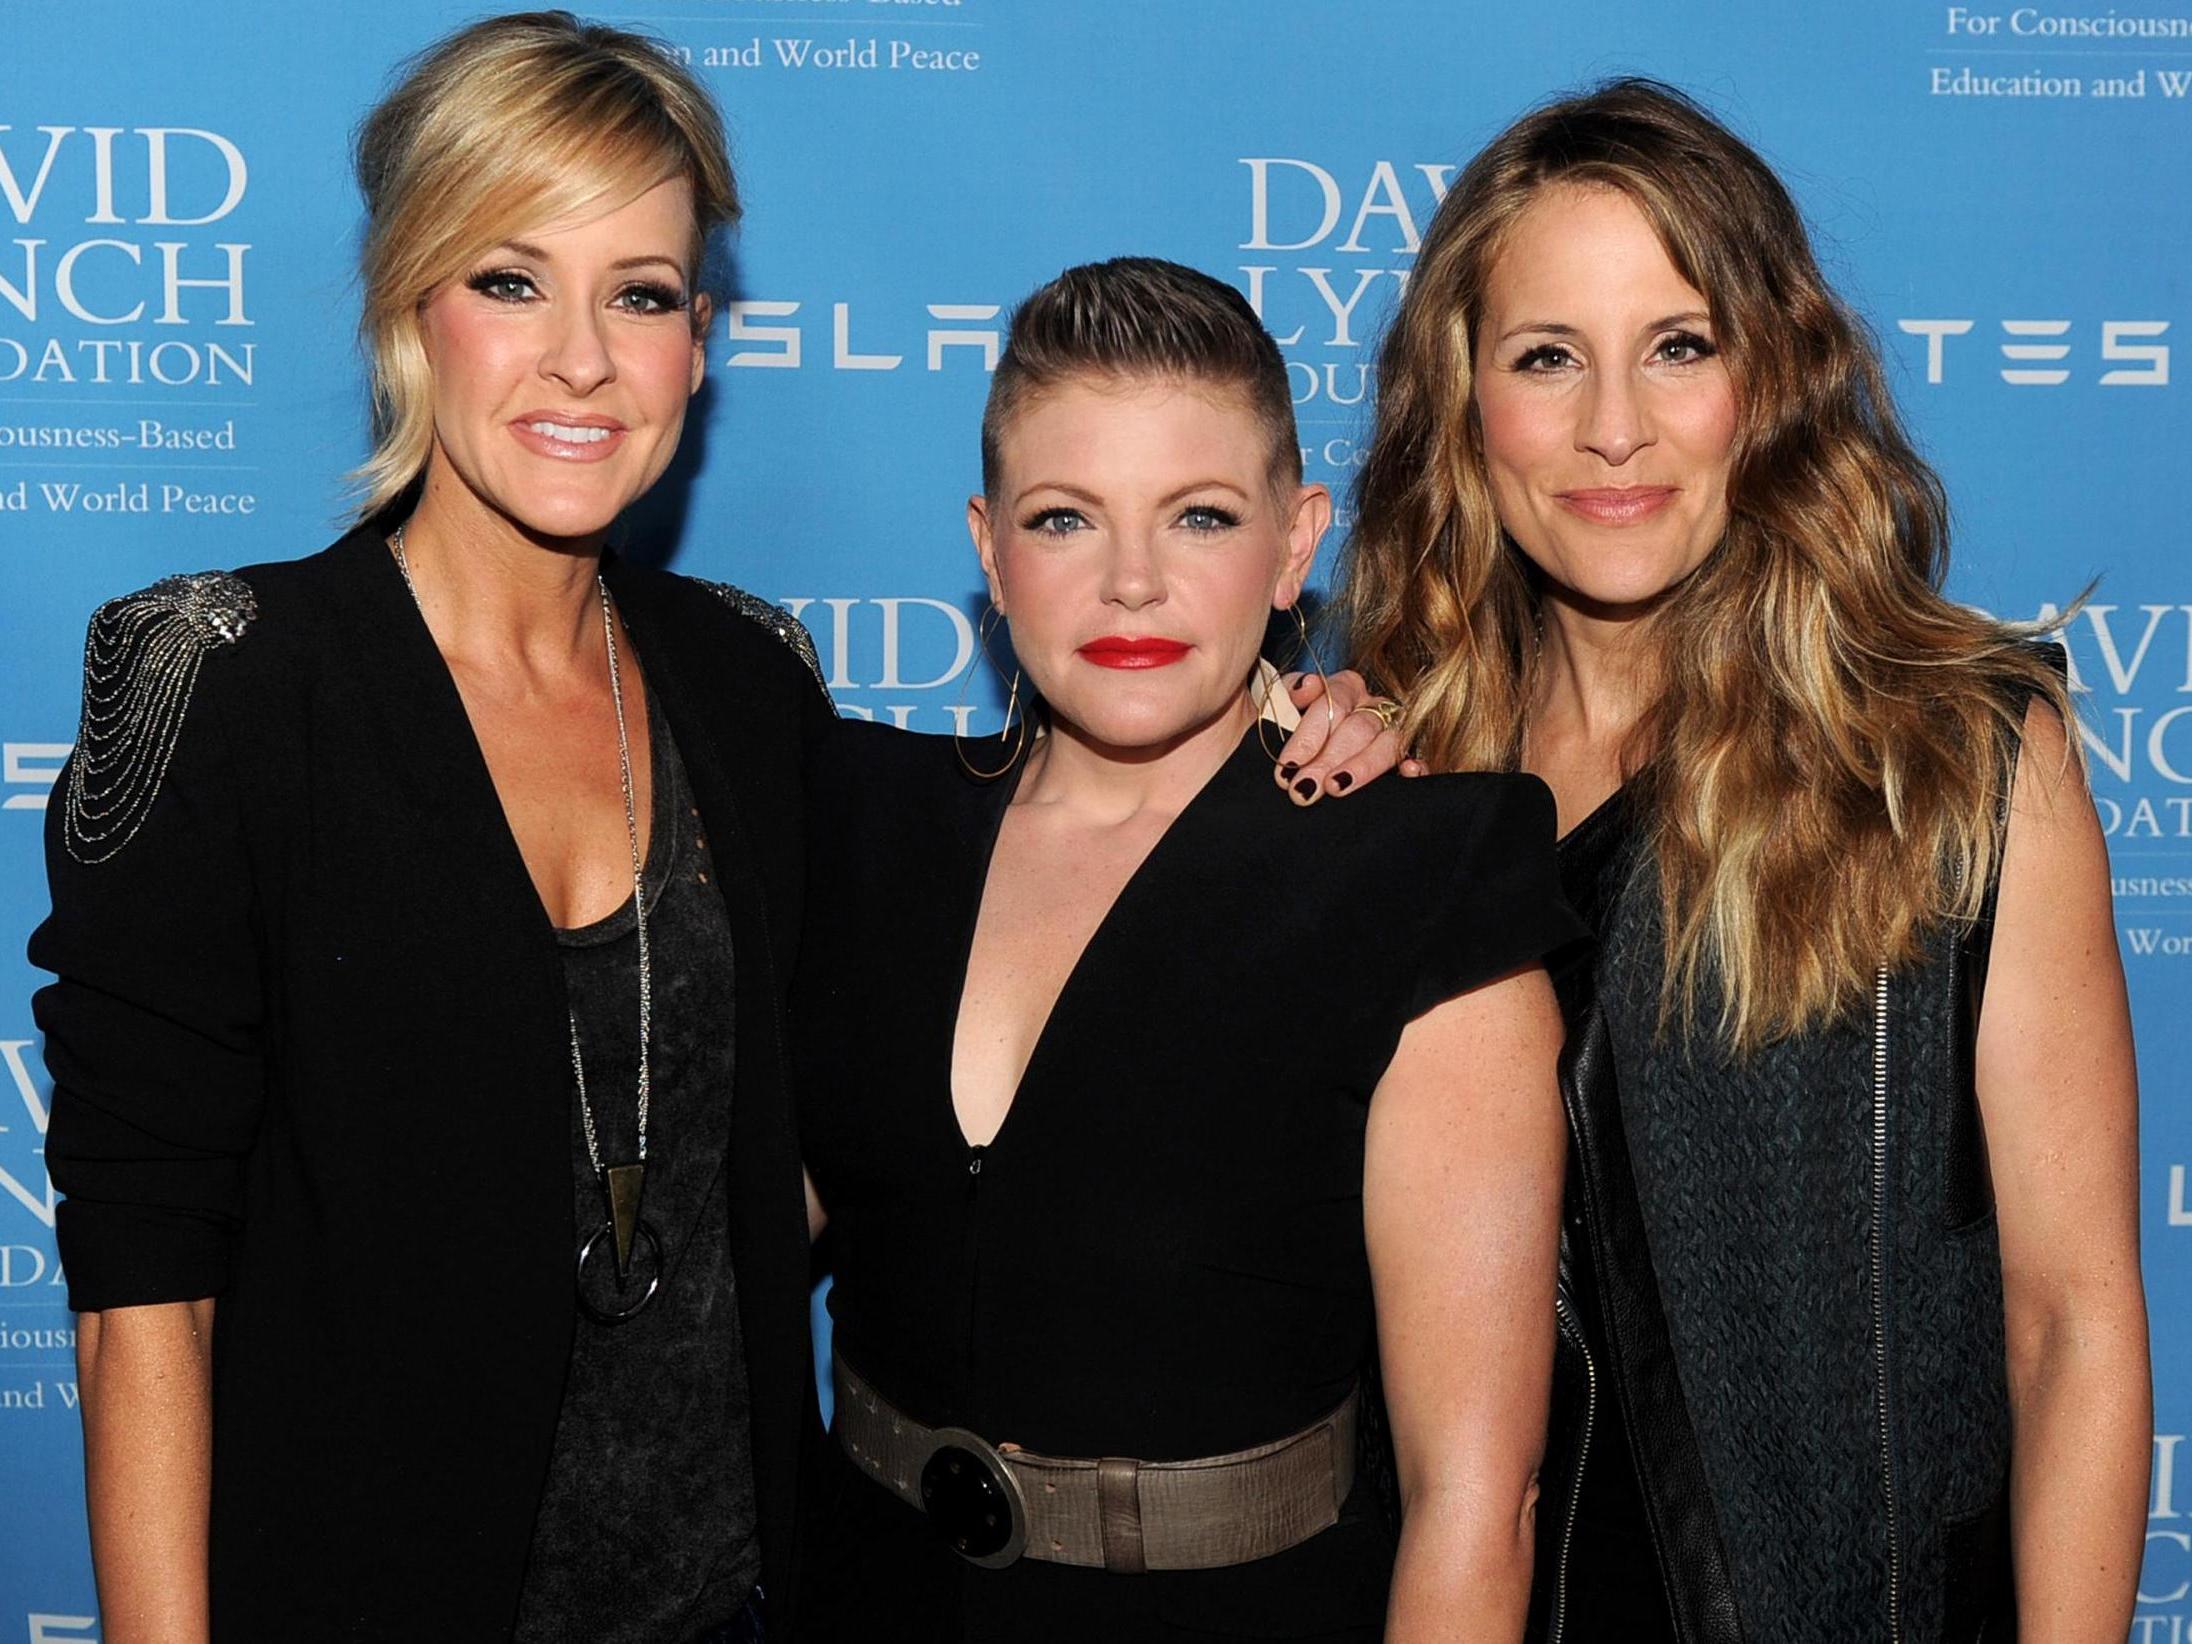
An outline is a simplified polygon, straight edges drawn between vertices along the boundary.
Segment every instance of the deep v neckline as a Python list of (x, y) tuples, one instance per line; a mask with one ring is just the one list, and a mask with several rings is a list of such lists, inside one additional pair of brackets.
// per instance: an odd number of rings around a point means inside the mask
[(958, 945), (956, 978), (947, 1019), (944, 1107), (952, 1135), (966, 1154), (986, 1155), (1003, 1141), (1022, 1109), (1031, 1084), (1095, 954), (1120, 921), (1122, 911), (1143, 892), (1159, 863), (1176, 849), (1176, 843), (1244, 756), (1247, 740), (1256, 734), (1253, 726), (1166, 825), (1118, 889), (1075, 956), (1042, 1019), (994, 1132), (985, 1143), (969, 1138), (956, 1097), (956, 1050), (971, 962), (1000, 834), (1027, 771), (1022, 763), (999, 804), (993, 797), (973, 862), (973, 895)]
[[(464, 769), (462, 778), (486, 803), (479, 815), (493, 818), (486, 831), (505, 878), (515, 869), (515, 884), (522, 884), (534, 933), (553, 942), (564, 929), (584, 929), (616, 916), (617, 908), (572, 927), (560, 926), (547, 906), (519, 841), (461, 687), (387, 541), (376, 532), (361, 539), (360, 554), (376, 562), (371, 575), (375, 597), (392, 611), (428, 681), (430, 697), (438, 699), (445, 753)], [(647, 810), (648, 837), (643, 841), (650, 884), (654, 859), (652, 783), (661, 775), (652, 741), (667, 723), (658, 717), (654, 679), (645, 639), (635, 630), (625, 604), (610, 590), (626, 658), (635, 665), (649, 734), (650, 798)], [(600, 574), (607, 579), (611, 562), (605, 555)], [(620, 907), (632, 905), (629, 892)]]

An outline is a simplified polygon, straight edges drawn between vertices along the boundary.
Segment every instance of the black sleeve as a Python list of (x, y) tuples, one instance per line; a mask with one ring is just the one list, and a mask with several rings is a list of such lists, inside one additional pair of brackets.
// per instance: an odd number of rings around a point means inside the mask
[(54, 1088), (46, 1146), (49, 1174), (66, 1199), (58, 1208), (57, 1235), (72, 1308), (87, 1310), (204, 1298), (223, 1292), (243, 1211), (243, 1162), (257, 1131), (264, 1084), (262, 969), (240, 807), (212, 689), (228, 658), (207, 660), (151, 803), (133, 837), (105, 860), (79, 861), (68, 819), (71, 771), (57, 781), (45, 831), (52, 912), (30, 939), (29, 959), (58, 978), (33, 998)]
[(799, 758), (809, 768), (828, 751), (839, 714), (816, 643), (802, 620), (783, 607), (732, 584), (700, 578), (675, 577), (671, 582), (705, 591), (711, 597), (706, 606), (745, 619), (738, 626), (750, 635), (754, 629), (768, 634), (775, 643), (746, 648), (740, 654), (752, 656), (772, 681), (772, 690), (788, 691), (794, 703)]
[(1546, 957), (1590, 934), (1563, 898), (1555, 854), (1556, 811), (1551, 793), (1539, 779), (1526, 776), (1465, 776), (1417, 780), (1458, 785), (1440, 799), (1448, 815), (1443, 862), (1427, 873), (1415, 927), (1414, 973), (1408, 1008), (1410, 1021), (1462, 993)]
[(801, 690), (798, 695), (802, 757), (811, 764), (830, 743), (841, 720), (838, 707), (825, 682), (817, 677), (815, 690)]
[(818, 876), (840, 871), (843, 853), (872, 845), (878, 818), (890, 817), (912, 826), (935, 822), (952, 774), (942, 747), (947, 738), (848, 715), (821, 722), (810, 745), (809, 788), (814, 825), (810, 834), (810, 872)]

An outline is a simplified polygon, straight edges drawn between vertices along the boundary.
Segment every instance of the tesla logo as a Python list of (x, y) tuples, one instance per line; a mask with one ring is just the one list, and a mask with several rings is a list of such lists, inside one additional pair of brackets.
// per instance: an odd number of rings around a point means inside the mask
[[(2068, 319), (2005, 319), (1998, 322), (1999, 377), (2004, 383), (2020, 387), (2055, 387), (2070, 382), (2083, 340)], [(2098, 358), (2111, 367), (2098, 374), (2101, 387), (2162, 386), (2169, 384), (2169, 345), (2154, 340), (2168, 333), (2172, 322), (2160, 320), (2112, 320), (2099, 322)], [(1899, 331), (1925, 340), (1925, 382), (1936, 385), (1945, 382), (1951, 353), (1961, 353), (1971, 345), (1950, 343), (1973, 332), (1979, 322), (1966, 318), (1899, 319)]]

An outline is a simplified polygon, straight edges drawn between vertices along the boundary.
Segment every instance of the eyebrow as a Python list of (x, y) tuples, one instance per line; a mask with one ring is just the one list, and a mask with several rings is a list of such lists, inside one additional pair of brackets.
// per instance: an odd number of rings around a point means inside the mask
[[(679, 260), (664, 254), (644, 254), (619, 259), (610, 265), (612, 270), (619, 271), (655, 265), (667, 266), (683, 274), (683, 265)], [(514, 239), (503, 242), (501, 249), (515, 253), (522, 258), (544, 263), (555, 260), (548, 251), (532, 243)]]
[[(1503, 343), (1519, 335), (1533, 333), (1564, 337), (1581, 337), (1581, 328), (1559, 322), (1526, 322), (1511, 328), (1497, 339)], [(1640, 333), (1649, 333), (1686, 325), (1705, 325), (1710, 323), (1710, 315), (1703, 311), (1691, 310), (1659, 318), (1642, 327)]]
[[(1244, 500), (1252, 500), (1252, 494), (1228, 480), (1216, 478), (1198, 480), (1178, 488), (1159, 500), (1159, 507), (1170, 506), (1198, 492), (1214, 489), (1225, 491)], [(1046, 480), (1035, 482), (1021, 489), (1015, 497), (1015, 505), (1021, 504), (1037, 492), (1055, 491), (1093, 506), (1102, 506), (1103, 499), (1096, 494), (1068, 483)]]

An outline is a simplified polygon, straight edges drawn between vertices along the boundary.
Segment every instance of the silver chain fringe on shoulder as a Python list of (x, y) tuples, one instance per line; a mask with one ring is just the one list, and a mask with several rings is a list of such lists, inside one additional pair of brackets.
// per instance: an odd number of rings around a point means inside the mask
[(251, 586), (233, 574), (216, 571), (166, 577), (143, 591), (108, 602), (92, 617), (86, 640), (82, 716), (64, 799), (64, 841), (72, 858), (88, 865), (110, 860), (133, 840), (156, 801), (177, 744), (201, 666), (208, 654), (241, 640), (258, 613)]

